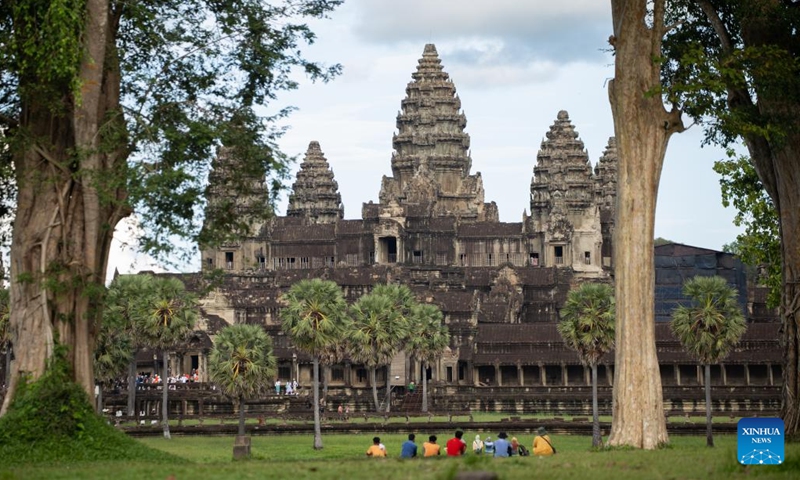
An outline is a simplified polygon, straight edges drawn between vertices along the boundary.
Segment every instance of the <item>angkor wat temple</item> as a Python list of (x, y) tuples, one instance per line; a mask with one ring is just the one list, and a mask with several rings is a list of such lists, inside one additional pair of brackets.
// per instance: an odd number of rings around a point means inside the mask
[[(500, 222), (496, 204), (485, 200), (481, 173), (471, 173), (470, 141), (459, 97), (433, 45), (426, 45), (400, 107), (391, 160), (392, 176), (383, 178), (378, 203), (364, 202), (360, 219), (346, 219), (333, 170), (319, 143), (311, 141), (292, 188), (286, 215), (252, 225), (252, 236), (202, 252), (203, 267), (225, 270), (223, 285), (202, 300), (202, 328), (211, 336), (224, 325), (241, 322), (263, 324), (274, 337), (281, 381), (296, 379), (303, 385), (311, 383), (310, 359), (294, 349), (279, 327), (280, 295), (299, 279), (318, 277), (337, 281), (351, 303), (379, 283), (401, 283), (410, 287), (420, 300), (440, 306), (452, 336), (450, 348), (426, 374), (431, 381), (434, 405), (461, 396), (479, 401), (537, 401), (588, 385), (589, 376), (576, 354), (565, 347), (555, 327), (568, 291), (580, 282), (613, 282), (613, 241), (617, 156), (613, 137), (594, 167), (566, 111), (558, 112), (538, 150), (530, 188), (530, 212), (517, 223)], [(712, 371), (714, 385), (726, 386), (728, 408), (742, 408), (746, 399), (763, 399), (757, 408), (775, 408), (782, 376), (777, 319), (764, 305), (763, 291), (749, 287), (742, 264), (730, 254), (677, 244), (656, 247), (656, 311), (658, 351), (666, 400), (675, 408), (702, 379), (697, 363), (686, 355), (667, 327), (671, 312), (682, 299), (681, 283), (696, 274), (724, 276), (740, 293), (740, 303), (751, 321), (746, 336), (733, 353)], [(329, 387), (355, 395), (369, 384), (364, 367), (346, 362), (329, 370)], [(377, 381), (401, 387), (424, 373), (401, 353)], [(613, 383), (613, 354), (605, 356), (599, 375), (606, 387)], [(205, 351), (200, 351), (177, 369), (204, 368)], [(211, 182), (222, 182), (224, 167), (211, 176)], [(211, 184), (210, 205), (221, 189)]]

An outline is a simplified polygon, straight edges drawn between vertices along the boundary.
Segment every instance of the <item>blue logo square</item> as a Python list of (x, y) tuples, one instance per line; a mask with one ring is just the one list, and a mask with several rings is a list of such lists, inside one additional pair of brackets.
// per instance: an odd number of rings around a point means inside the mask
[(782, 464), (785, 458), (784, 441), (784, 421), (779, 418), (743, 418), (738, 422), (737, 431), (737, 455), (739, 463), (745, 465), (777, 465)]

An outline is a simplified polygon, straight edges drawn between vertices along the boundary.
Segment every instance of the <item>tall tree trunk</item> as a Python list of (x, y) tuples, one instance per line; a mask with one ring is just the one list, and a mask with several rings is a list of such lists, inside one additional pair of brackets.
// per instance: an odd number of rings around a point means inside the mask
[(600, 447), (602, 440), (600, 430), (599, 419), (598, 392), (597, 367), (596, 363), (591, 364), (592, 386), (592, 407), (593, 417), (592, 440), (592, 447)]
[(245, 401), (244, 396), (240, 395), (238, 404), (239, 410), (239, 415), (238, 436), (245, 436)]
[[(781, 315), (782, 319), (782, 342), (784, 346), (784, 360), (781, 416), (784, 420), (786, 436), (800, 437), (800, 217), (800, 192), (795, 186), (795, 191), (782, 203), (781, 210), (795, 209), (794, 212), (781, 212), (782, 247), (783, 261), (783, 285)], [(794, 175), (794, 180), (800, 183), (800, 171)]]
[(615, 376), (612, 429), (609, 440), (609, 445), (653, 449), (668, 441), (664, 412), (658, 361), (656, 354), (654, 312), (654, 229), (656, 202), (661, 171), (669, 137), (683, 128), (679, 111), (666, 112), (659, 94), (651, 93), (660, 86), (660, 66), (655, 59), (661, 57), (661, 43), (664, 30), (664, 0), (654, 0), (653, 25), (648, 27), (648, 0), (611, 0), (614, 35), (610, 41), (615, 50), (615, 78), (609, 82), (609, 97), (612, 109), (619, 157), (616, 225), (614, 235), (615, 296), (617, 300)]
[(422, 381), (423, 387), (422, 412), (428, 412), (428, 402), (427, 379), (427, 370), (428, 362), (423, 360), (422, 365), (423, 369), (422, 370)]
[(136, 368), (137, 366), (136, 361), (135, 354), (129, 365), (128, 378), (128, 391), (127, 408), (128, 416), (131, 417), (135, 415), (135, 402), (137, 385), (136, 383), (137, 373)]
[(319, 358), (315, 356), (313, 360), (314, 390), (313, 394), (314, 402), (314, 443), (313, 448), (320, 451), (323, 447), (321, 432), (320, 409), (320, 397), (319, 386), (320, 388), (319, 375), (320, 371), (319, 364)]
[[(800, 132), (795, 131), (788, 135), (784, 144), (778, 147), (772, 146), (770, 160), (775, 174), (775, 190), (778, 201), (773, 197), (780, 219), (782, 270), (781, 319), (782, 323), (781, 341), (784, 349), (783, 382), (781, 415), (785, 425), (785, 435), (793, 437), (800, 437), (800, 187)], [(795, 118), (800, 118), (800, 106), (793, 106)], [(759, 106), (763, 109), (764, 101), (760, 101)]]
[(168, 374), (168, 368), (169, 354), (167, 350), (164, 350), (163, 354), (162, 377), (161, 381), (162, 387), (162, 417), (163, 435), (165, 439), (170, 439), (169, 421), (168, 418), (168, 380), (167, 382)]
[[(84, 53), (79, 72), (80, 99), (74, 99), (72, 91), (64, 92), (62, 106), (67, 113), (57, 114), (37, 97), (24, 96), (20, 100), (20, 128), (26, 131), (30, 142), (12, 153), (18, 190), (11, 254), (10, 321), (17, 356), (0, 416), (5, 413), (16, 391), (17, 383), (23, 374), (36, 381), (44, 371), (47, 360), (53, 355), (55, 339), (67, 347), (66, 358), (72, 368), (74, 381), (83, 387), (88, 399), (93, 398), (94, 380), (92, 360), (100, 298), (86, 293), (101, 290), (103, 286), (111, 240), (115, 226), (124, 214), (117, 201), (124, 200), (124, 182), (119, 180), (125, 169), (126, 151), (102, 151), (100, 129), (105, 122), (116, 122), (124, 129), (119, 103), (120, 78), (114, 41), (119, 19), (111, 17), (108, 0), (87, 0), (85, 8), (86, 25), (82, 37)], [(60, 291), (56, 298), (44, 284), (58, 281)], [(36, 26), (18, 25), (19, 33)]]
[(705, 392), (706, 414), (706, 424), (707, 446), (712, 447), (714, 446), (712, 430), (712, 412), (711, 389), (711, 368), (710, 364), (704, 364), (704, 386)]
[(372, 390), (375, 409), (376, 413), (380, 411), (380, 407), (378, 399), (376, 380), (376, 371), (377, 367), (373, 365), (370, 369), (370, 382), (372, 386)]

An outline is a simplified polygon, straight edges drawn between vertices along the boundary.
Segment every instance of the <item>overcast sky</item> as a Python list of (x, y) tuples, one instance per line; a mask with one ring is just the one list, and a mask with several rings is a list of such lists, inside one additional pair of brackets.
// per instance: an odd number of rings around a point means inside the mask
[[(377, 200), (382, 176), (391, 174), (392, 136), (400, 103), (426, 43), (435, 43), (445, 69), (453, 80), (467, 118), (466, 132), (471, 136), (472, 173), (482, 172), (486, 201), (497, 202), (501, 221), (518, 222), (529, 208), (530, 182), (540, 144), (561, 109), (567, 111), (588, 151), (592, 165), (597, 162), (614, 130), (607, 94), (607, 80), (613, 76), (613, 61), (606, 43), (611, 31), (610, 2), (599, 0), (525, 0), (347, 0), (330, 18), (311, 23), (318, 37), (316, 44), (303, 50), (311, 60), (343, 64), (343, 74), (327, 85), (302, 82), (299, 90), (282, 94), (273, 109), (291, 104), (299, 109), (285, 121), (289, 129), (279, 144), (287, 154), (302, 156), (311, 140), (318, 140), (338, 182), (348, 220), (361, 218), (361, 203)], [(724, 157), (722, 149), (701, 146), (702, 131), (697, 126), (671, 138), (663, 170), (657, 210), (655, 235), (691, 245), (716, 249), (733, 240), (740, 230), (732, 224), (734, 210), (722, 208), (718, 177), (712, 170), (713, 162)], [(121, 271), (133, 270), (127, 255), (118, 262)], [(285, 194), (278, 213), (285, 214)]]

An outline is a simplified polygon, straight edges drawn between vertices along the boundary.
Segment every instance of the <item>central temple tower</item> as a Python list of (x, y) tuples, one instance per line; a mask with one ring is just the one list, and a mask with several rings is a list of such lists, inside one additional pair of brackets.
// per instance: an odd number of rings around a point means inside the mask
[(389, 216), (397, 216), (399, 207), (405, 211), (398, 216), (406, 216), (408, 206), (413, 206), (416, 212), (424, 211), (430, 217), (457, 217), (464, 221), (498, 221), (496, 204), (484, 204), (484, 191), (480, 173), (470, 176), (471, 160), (469, 153), (470, 137), (464, 131), (466, 120), (453, 82), (444, 70), (434, 44), (427, 44), (406, 91), (407, 97), (401, 101), (401, 109), (397, 117), (397, 132), (393, 137), (393, 153), (391, 161), (393, 177), (383, 177), (380, 195), (380, 202)]

